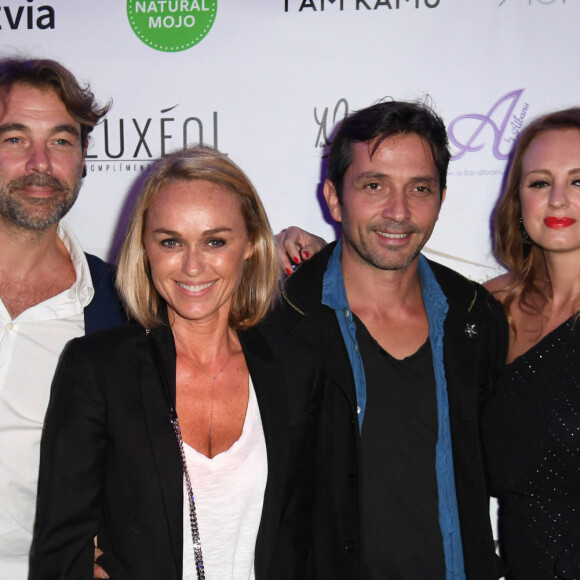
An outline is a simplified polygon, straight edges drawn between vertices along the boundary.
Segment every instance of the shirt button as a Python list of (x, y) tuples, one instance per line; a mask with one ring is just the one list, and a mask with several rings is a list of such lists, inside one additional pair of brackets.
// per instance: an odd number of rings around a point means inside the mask
[(345, 549), (347, 553), (353, 553), (357, 550), (357, 546), (355, 542), (351, 541), (347, 541), (345, 545)]
[(10, 330), (14, 329), (13, 328), (13, 324), (11, 323), (7, 325), (7, 328)]
[(358, 480), (357, 475), (356, 473), (351, 473), (348, 478), (349, 482), (350, 485), (354, 487), (355, 486), (356, 486)]
[(360, 351), (359, 350), (358, 344), (356, 344), (355, 347), (354, 346), (356, 352)]
[(349, 318), (350, 314), (349, 310), (345, 310), (345, 317), (348, 318)]
[(360, 414), (361, 410), (360, 406), (357, 406), (357, 414)]

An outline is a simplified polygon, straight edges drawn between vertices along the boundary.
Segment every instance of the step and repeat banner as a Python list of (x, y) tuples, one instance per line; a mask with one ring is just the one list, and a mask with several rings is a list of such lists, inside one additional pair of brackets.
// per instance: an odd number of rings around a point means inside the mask
[(113, 260), (136, 191), (153, 159), (188, 144), (202, 142), (223, 150), (247, 172), (261, 194), (275, 230), (296, 224), (332, 240), (337, 233), (326, 213), (321, 192), (324, 170), (323, 157), (335, 124), (352, 111), (386, 98), (428, 100), (447, 123), (453, 152), (446, 201), (427, 251), (431, 257), (481, 281), (500, 273), (490, 249), (490, 214), (500, 190), (508, 153), (521, 128), (535, 116), (554, 109), (580, 104), (580, 83), (576, 74), (580, 0), (98, 0), (0, 0), (0, 35), (3, 52), (58, 59), (92, 87), (100, 102), (114, 102), (105, 122), (94, 131), (87, 158), (88, 173), (79, 200), (67, 218), (87, 250)]

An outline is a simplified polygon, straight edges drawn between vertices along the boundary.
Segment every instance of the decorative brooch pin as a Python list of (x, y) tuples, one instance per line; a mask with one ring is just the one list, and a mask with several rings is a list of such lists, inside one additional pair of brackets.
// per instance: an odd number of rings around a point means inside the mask
[(472, 337), (478, 334), (478, 332), (475, 324), (466, 323), (466, 327), (465, 327), (464, 331), (468, 336), (470, 338), (474, 338)]

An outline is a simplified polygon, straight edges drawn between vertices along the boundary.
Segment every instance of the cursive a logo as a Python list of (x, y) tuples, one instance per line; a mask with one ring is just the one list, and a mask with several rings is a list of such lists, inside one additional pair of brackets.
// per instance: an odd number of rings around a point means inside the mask
[(457, 150), (452, 156), (452, 160), (460, 159), (467, 153), (481, 151), (491, 140), (492, 155), (499, 160), (507, 160), (513, 142), (519, 133), (529, 109), (529, 103), (519, 104), (524, 90), (520, 89), (508, 93), (497, 100), (485, 114), (472, 113), (459, 116), (450, 123), (448, 130), (449, 139), (451, 143)]
[(34, 0), (27, 0), (27, 4), (18, 6), (0, 6), (0, 30), (17, 30), (23, 28), (30, 30), (36, 28), (42, 30), (55, 28), (55, 13), (54, 8), (49, 5), (33, 6)]

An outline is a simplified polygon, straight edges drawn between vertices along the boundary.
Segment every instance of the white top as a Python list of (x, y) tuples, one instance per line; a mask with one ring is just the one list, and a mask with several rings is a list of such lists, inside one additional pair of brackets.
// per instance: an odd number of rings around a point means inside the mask
[[(184, 443), (184, 449), (195, 501), (205, 572), (207, 580), (254, 580), (254, 556), (257, 534), (261, 518), (267, 475), (267, 462), (266, 447), (260, 414), (254, 389), (250, 378), (248, 407), (241, 436), (228, 450), (210, 459)], [(183, 580), (197, 580), (186, 486), (184, 477), (183, 527)]]
[(57, 233), (70, 254), (76, 274), (76, 281), (68, 290), (24, 311), (13, 320), (0, 299), (0, 580), (26, 580), (28, 576), (28, 561), (35, 514), (40, 442), (44, 417), (48, 403), (52, 379), (61, 352), (68, 341), (84, 334), (84, 321), (83, 308), (91, 302), (94, 292), (87, 261), (78, 241), (68, 226), (61, 222)]

